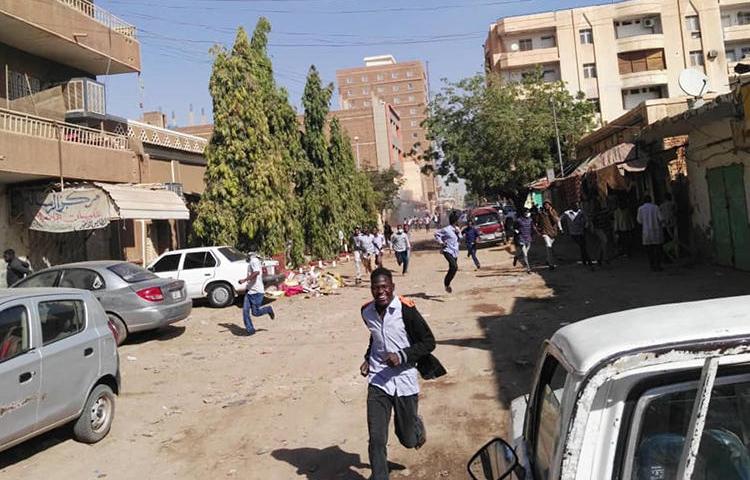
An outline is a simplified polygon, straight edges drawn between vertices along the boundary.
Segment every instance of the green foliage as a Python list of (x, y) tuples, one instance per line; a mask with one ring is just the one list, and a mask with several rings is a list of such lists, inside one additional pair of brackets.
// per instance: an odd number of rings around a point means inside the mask
[(387, 170), (379, 171), (368, 171), (366, 174), (376, 194), (375, 199), (375, 205), (378, 211), (382, 216), (388, 210), (393, 210), (396, 206), (395, 204), (400, 190), (405, 180), (402, 177), (400, 173), (391, 167)]
[(434, 141), (436, 146), (425, 154), (422, 160), (439, 165), (437, 170), (449, 183), (461, 178), (466, 180), (468, 191), (481, 196), (493, 197), (499, 195), (519, 196), (530, 182), (544, 176), (546, 169), (558, 165), (552, 107), (553, 102), (556, 109), (564, 162), (572, 162), (576, 142), (593, 126), (593, 106), (585, 101), (582, 94), (572, 97), (562, 82), (550, 83), (543, 81), (541, 71), (537, 70), (535, 74), (527, 76), (521, 83), (508, 83), (495, 76), (478, 75), (447, 85), (434, 99), (430, 106), (430, 114), (426, 122), (429, 139)]

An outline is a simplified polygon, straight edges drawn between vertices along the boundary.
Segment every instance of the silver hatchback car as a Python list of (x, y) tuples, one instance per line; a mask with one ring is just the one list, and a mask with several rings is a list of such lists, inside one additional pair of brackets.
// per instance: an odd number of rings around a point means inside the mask
[(74, 437), (81, 442), (94, 443), (104, 438), (110, 430), (115, 410), (115, 398), (120, 386), (119, 361), (113, 328), (99, 302), (89, 292), (71, 289), (46, 288), (42, 289), (0, 289), (0, 426), (0, 451), (4, 450), (53, 428), (72, 422)]
[(180, 280), (163, 279), (143, 268), (129, 262), (109, 260), (111, 261), (92, 261), (58, 265), (38, 272), (16, 283), (13, 287), (52, 287), (77, 288), (91, 291), (101, 303), (115, 327), (118, 345), (124, 342), (129, 333), (159, 328), (187, 318), (192, 310), (192, 301), (187, 295), (184, 281)]

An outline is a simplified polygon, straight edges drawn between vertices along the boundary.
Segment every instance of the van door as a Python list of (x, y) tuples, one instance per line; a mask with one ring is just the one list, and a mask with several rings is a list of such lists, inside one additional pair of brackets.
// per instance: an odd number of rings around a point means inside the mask
[(35, 303), (41, 329), (42, 344), (41, 351), (43, 374), (38, 418), (41, 426), (47, 426), (72, 417), (79, 413), (88, 395), (90, 388), (96, 380), (99, 373), (98, 333), (93, 321), (87, 319), (87, 308), (84, 300), (79, 297), (64, 297), (57, 296), (41, 299)]
[(216, 271), (217, 261), (209, 250), (186, 253), (184, 259), (182, 267), (179, 273), (179, 279), (185, 282), (188, 297), (193, 298), (200, 298), (205, 296), (205, 285), (216, 276)]
[(0, 447), (33, 432), (37, 427), (37, 409), (39, 401), (41, 378), (41, 365), (39, 349), (34, 347), (35, 333), (30, 309), (23, 302), (13, 304), (5, 304), (0, 311), (0, 386), (0, 434)]

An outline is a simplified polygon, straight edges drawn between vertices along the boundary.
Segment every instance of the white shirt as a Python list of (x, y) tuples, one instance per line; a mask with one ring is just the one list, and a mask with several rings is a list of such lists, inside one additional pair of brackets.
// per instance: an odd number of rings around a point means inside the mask
[(262, 278), (262, 265), (260, 260), (257, 256), (253, 255), (250, 260), (248, 264), (248, 276), (255, 272), (259, 273), (253, 282), (248, 282), (247, 294), (255, 294), (257, 293), (264, 294), (265, 290)]
[(638, 223), (642, 225), (642, 243), (645, 245), (659, 245), (663, 243), (662, 219), (660, 211), (658, 207), (652, 203), (646, 203), (638, 209), (637, 218)]
[(378, 233), (380, 234), (375, 235), (373, 239), (373, 243), (376, 248), (378, 252), (383, 249), (383, 247), (385, 244), (385, 239), (383, 235), (383, 234)]
[[(371, 334), (372, 343), (368, 360), (369, 366), (368, 383), (385, 391), (388, 395), (397, 396), (411, 396), (419, 393), (418, 372), (414, 365), (404, 363), (405, 356), (401, 350), (410, 346), (403, 319), (401, 300), (395, 295), (393, 301), (388, 305), (382, 320), (375, 306), (375, 302), (369, 303), (362, 311), (362, 317)], [(386, 353), (397, 353), (403, 362), (396, 367), (389, 367), (385, 362)]]
[(363, 252), (368, 255), (376, 254), (377, 250), (374, 244), (374, 236), (371, 234), (365, 234), (361, 236), (361, 244)]

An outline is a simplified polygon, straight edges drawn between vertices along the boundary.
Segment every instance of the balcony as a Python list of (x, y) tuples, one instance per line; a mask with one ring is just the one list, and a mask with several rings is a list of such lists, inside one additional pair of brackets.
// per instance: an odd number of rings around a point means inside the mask
[(515, 68), (533, 65), (542, 64), (554, 63), (559, 61), (559, 51), (557, 46), (551, 48), (535, 49), (531, 50), (511, 52), (504, 52), (495, 56), (495, 65), (501, 69)]
[(158, 127), (137, 121), (133, 120), (128, 120), (126, 125), (120, 124), (113, 130), (117, 134), (122, 135), (128, 138), (137, 138), (142, 142), (146, 144), (189, 152), (191, 153), (202, 154), (209, 143), (206, 139), (173, 130)]
[(514, 17), (509, 17), (499, 20), (495, 25), (496, 34), (500, 36), (505, 36), (514, 33), (523, 33), (540, 30), (555, 30), (557, 26), (556, 14), (553, 12), (547, 12), (533, 15)]
[(48, 0), (44, 2), (24, 0), (1, 0), (0, 5), (0, 42), (34, 55), (96, 75), (140, 72), (140, 44), (136, 38), (135, 28), (103, 9), (86, 0)]
[(10, 110), (0, 108), (0, 181), (17, 181), (25, 179), (59, 177), (61, 173), (67, 178), (75, 179), (118, 182), (138, 182), (139, 166), (134, 154), (129, 148), (128, 139), (123, 136)]
[(645, 34), (643, 35), (631, 36), (617, 39), (617, 53), (653, 49), (664, 49), (664, 34)]
[(724, 40), (727, 42), (744, 41), (750, 39), (750, 24), (732, 24), (734, 25), (725, 26), (723, 30), (724, 32)]
[(668, 77), (667, 72), (663, 70), (659, 71), (652, 71), (645, 71), (623, 74), (620, 75), (621, 83), (623, 89), (628, 89), (653, 85), (660, 85), (668, 83)]

